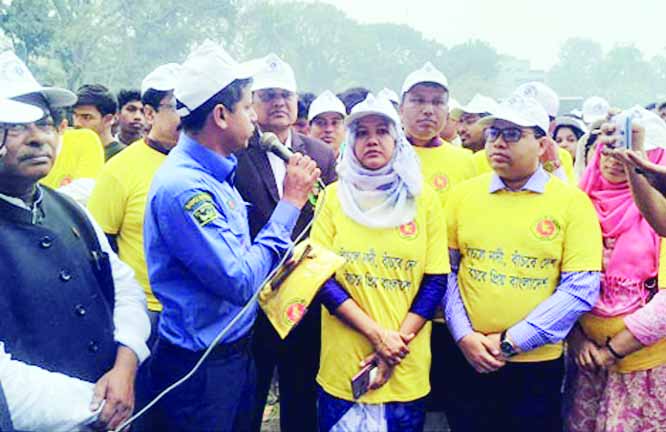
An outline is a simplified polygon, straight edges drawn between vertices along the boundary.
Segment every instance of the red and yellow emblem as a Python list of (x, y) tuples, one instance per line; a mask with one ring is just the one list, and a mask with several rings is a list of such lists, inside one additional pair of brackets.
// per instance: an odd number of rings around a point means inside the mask
[(307, 310), (304, 300), (298, 300), (291, 303), (286, 307), (285, 312), (285, 317), (288, 322), (293, 324), (297, 324), (302, 319), (305, 314)]
[(444, 190), (448, 188), (449, 182), (447, 176), (446, 176), (442, 174), (438, 174), (433, 177), (432, 182), (434, 188), (439, 191)]
[(417, 234), (418, 236), (418, 231), (416, 223), (413, 221), (407, 223), (400, 226), (399, 229), (400, 236), (403, 238), (410, 239), (416, 238)]
[(538, 220), (534, 226), (534, 230), (533, 231), (537, 238), (544, 240), (550, 240), (554, 238), (558, 235), (560, 231), (560, 227), (558, 223), (554, 218), (550, 217), (545, 217)]

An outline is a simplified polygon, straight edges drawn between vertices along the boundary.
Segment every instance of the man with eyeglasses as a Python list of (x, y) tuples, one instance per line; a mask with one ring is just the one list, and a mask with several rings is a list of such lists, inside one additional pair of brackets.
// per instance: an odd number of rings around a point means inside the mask
[[(257, 432), (261, 429), (263, 411), (274, 371), (277, 366), (280, 387), (280, 422), (282, 430), (317, 430), (316, 402), (317, 398), (315, 379), (319, 364), (321, 309), (316, 305), (311, 305), (310, 309), (298, 326), (283, 341), (270, 323), (263, 311), (259, 310), (254, 327), (253, 351), (257, 370), (257, 405), (252, 427)], [(257, 116), (258, 130), (274, 133), (285, 146), (314, 160), (321, 171), (321, 180), (327, 184), (335, 180), (335, 157), (333, 149), (321, 141), (296, 133), (292, 128), (297, 116), (297, 84), (292, 67), (273, 53), (260, 60), (261, 71), (253, 78), (253, 106)], [(249, 203), (248, 212), (251, 237), (255, 238), (266, 223), (283, 195), (283, 182), (286, 171), (286, 164), (275, 155), (261, 150), (258, 145), (259, 137), (256, 133), (250, 141), (247, 149), (238, 154), (237, 187), (244, 200)], [(294, 238), (303, 230), (314, 215), (314, 199), (303, 208), (293, 233)]]
[(123, 261), (132, 267), (138, 281), (145, 291), (152, 331), (149, 346), (153, 343), (158, 315), (163, 308), (152, 292), (148, 279), (143, 239), (143, 226), (147, 196), (153, 177), (166, 158), (170, 150), (177, 144), (180, 119), (175, 108), (174, 90), (180, 69), (180, 65), (173, 63), (160, 66), (146, 76), (142, 83), (141, 96), (147, 122), (151, 126), (148, 135), (144, 138), (136, 141), (107, 163), (100, 174), (88, 202), (88, 208), (107, 236), (111, 245)]
[[(12, 53), (2, 53), (0, 57), (0, 96), (23, 102), (37, 108), (42, 112), (39, 120), (23, 124), (3, 124), (6, 151), (0, 162), (0, 236), (3, 246), (0, 250), (0, 340), (12, 358), (13, 373), (1, 379), (4, 388), (20, 386), (42, 394), (38, 397), (20, 398), (6, 397), (16, 430), (77, 430), (87, 424), (106, 430), (115, 428), (132, 414), (134, 403), (134, 379), (138, 365), (150, 354), (145, 343), (149, 333), (149, 322), (145, 310), (145, 297), (131, 270), (111, 249), (102, 231), (87, 212), (69, 198), (37, 183), (50, 171), (54, 161), (59, 138), (59, 108), (74, 105), (77, 96), (66, 89), (41, 87), (23, 63)], [(49, 399), (48, 404), (43, 404), (42, 396)]]
[[(475, 173), (471, 161), (471, 154), (443, 140), (439, 135), (446, 123), (448, 116), (449, 86), (446, 76), (429, 62), (422, 67), (409, 74), (403, 83), (399, 111), (405, 133), (420, 160), (424, 181), (436, 191), (442, 207), (446, 205), (447, 198), (456, 185), (474, 176)], [(431, 338), (431, 346), (433, 365), (430, 376), (431, 386), (428, 409), (432, 411), (449, 411), (449, 400), (450, 392), (447, 392), (447, 383), (452, 379), (448, 375), (448, 370), (441, 367), (441, 361), (451, 361), (456, 355), (460, 363), (464, 362), (449, 335), (440, 312), (438, 317), (433, 320)], [(446, 247), (442, 245), (441, 253), (447, 253)], [(443, 290), (445, 286), (433, 288)]]
[(454, 390), (458, 401), (457, 426), (452, 430), (483, 431), (499, 428), (517, 431), (562, 431), (560, 389), (563, 377), (562, 342), (579, 317), (593, 307), (599, 294), (599, 273), (601, 265), (601, 235), (594, 209), (585, 193), (545, 171), (539, 161), (544, 150), (549, 121), (545, 110), (532, 98), (514, 95), (501, 104), (492, 115), (484, 118), (486, 149), (493, 172), (476, 177), (452, 191), (447, 210), (450, 255), (453, 259), (445, 304), (447, 322), (453, 336), (469, 364), (457, 371), (459, 385)]

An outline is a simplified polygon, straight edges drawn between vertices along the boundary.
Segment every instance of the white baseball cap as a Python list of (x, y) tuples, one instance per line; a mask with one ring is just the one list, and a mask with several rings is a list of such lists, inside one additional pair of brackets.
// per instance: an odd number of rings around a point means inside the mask
[(448, 81), (445, 75), (440, 71), (430, 62), (426, 62), (423, 67), (409, 74), (405, 80), (402, 87), (401, 93), (403, 96), (413, 87), (418, 84), (430, 82), (438, 84), (448, 90)]
[(240, 79), (247, 79), (252, 77), (255, 70), (252, 62), (238, 63), (219, 45), (207, 39), (202, 45), (192, 51), (181, 67), (180, 77), (177, 81), (174, 90), (174, 94), (179, 103), (177, 113), (184, 118), (234, 81)]
[(36, 106), (25, 103), (15, 101), (8, 99), (0, 99), (0, 123), (29, 123), (38, 120), (44, 116), (44, 111)]
[(283, 89), (295, 93), (297, 92), (297, 86), (294, 72), (291, 66), (278, 57), (276, 54), (272, 53), (257, 61), (258, 69), (253, 81), (252, 91), (273, 88)]
[(553, 89), (541, 82), (533, 81), (520, 85), (513, 93), (528, 97), (534, 98), (544, 109), (550, 117), (557, 117), (559, 110), (559, 106), (560, 104), (558, 95)]
[(566, 127), (575, 128), (579, 130), (584, 134), (588, 132), (587, 127), (583, 121), (571, 116), (565, 116), (557, 117), (555, 120), (555, 128), (562, 126)]
[(370, 115), (379, 115), (387, 118), (393, 122), (398, 127), (400, 127), (400, 120), (396, 110), (388, 98), (380, 97), (376, 97), (370, 92), (364, 100), (353, 107), (350, 114), (345, 120), (345, 124), (348, 126), (355, 121), (363, 117)]
[(176, 63), (170, 63), (161, 65), (147, 75), (141, 83), (141, 97), (150, 89), (161, 91), (169, 91), (174, 90), (178, 81), (182, 69), (180, 64)]
[(582, 115), (584, 121), (589, 124), (593, 123), (598, 120), (605, 119), (609, 113), (610, 107), (609, 102), (605, 99), (601, 97), (597, 96), (592, 96), (585, 100), (582, 107), (583, 114)]
[(44, 87), (39, 84), (34, 77), (23, 61), (18, 58), (13, 51), (6, 51), (0, 55), (0, 98), (12, 98), (33, 93), (41, 93), (45, 98), (49, 106), (54, 107), (65, 107), (74, 105), (78, 99), (73, 92), (62, 88)]
[(334, 93), (329, 90), (326, 90), (311, 102), (308, 113), (308, 121), (312, 121), (316, 117), (321, 114), (329, 112), (337, 113), (341, 114), (343, 118), (346, 116), (346, 111), (343, 103)]
[(451, 108), (451, 114), (455, 117), (460, 117), (463, 113), (476, 114), (482, 114), (487, 113), (492, 114), (497, 108), (498, 104), (494, 99), (477, 93), (466, 105)]
[(384, 87), (377, 95), (377, 97), (383, 97), (387, 99), (393, 103), (400, 104), (400, 99), (396, 92), (389, 88)]
[(498, 105), (494, 112), (489, 116), (483, 118), (478, 122), (483, 125), (490, 125), (495, 120), (504, 120), (515, 124), (521, 127), (539, 127), (544, 133), (548, 132), (550, 121), (547, 113), (538, 101), (531, 97), (527, 97), (517, 94), (515, 94), (510, 97)]

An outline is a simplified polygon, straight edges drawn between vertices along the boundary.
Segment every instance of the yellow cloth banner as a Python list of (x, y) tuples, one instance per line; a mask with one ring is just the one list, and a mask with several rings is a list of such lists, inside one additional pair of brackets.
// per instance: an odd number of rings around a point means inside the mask
[(293, 256), (262, 289), (259, 298), (259, 304), (282, 339), (286, 338), (290, 331), (298, 324), (305, 314), (317, 291), (336, 271), (344, 265), (345, 259), (320, 245), (308, 239), (295, 246)]

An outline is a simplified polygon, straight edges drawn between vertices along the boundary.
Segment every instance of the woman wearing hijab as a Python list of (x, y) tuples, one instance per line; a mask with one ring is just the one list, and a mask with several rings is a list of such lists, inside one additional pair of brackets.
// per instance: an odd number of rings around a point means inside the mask
[[(346, 121), (347, 129), (344, 151), (338, 169), (339, 181), (329, 186), (320, 202), (311, 235), (312, 239), (344, 256), (348, 262), (321, 288), (320, 297), (327, 310), (322, 312), (322, 348), (318, 381), (320, 386), (319, 411), (320, 431), (384, 430), (419, 431), (423, 430), (425, 415), (425, 396), (429, 393), (430, 345), (431, 319), (445, 292), (446, 274), (450, 271), (446, 245), (446, 227), (441, 206), (433, 190), (424, 185), (417, 157), (403, 133), (395, 110), (388, 100), (370, 95), (354, 108)], [(355, 399), (351, 384), (352, 378), (368, 363), (376, 366), (370, 378), (368, 392)]]
[[(593, 202), (601, 224), (604, 250), (600, 298), (591, 312), (583, 316), (568, 338), (570, 354), (578, 367), (578, 372), (567, 385), (569, 393), (572, 397), (570, 411), (567, 416), (567, 427), (570, 432), (632, 432), (661, 430), (666, 424), (666, 341), (659, 339), (666, 336), (666, 291), (655, 294), (665, 281), (658, 279), (660, 261), (661, 239), (643, 218), (634, 202), (624, 165), (603, 153), (603, 145), (596, 147), (591, 160), (583, 175), (580, 185)], [(653, 163), (666, 164), (666, 152), (659, 148), (647, 153)]]

